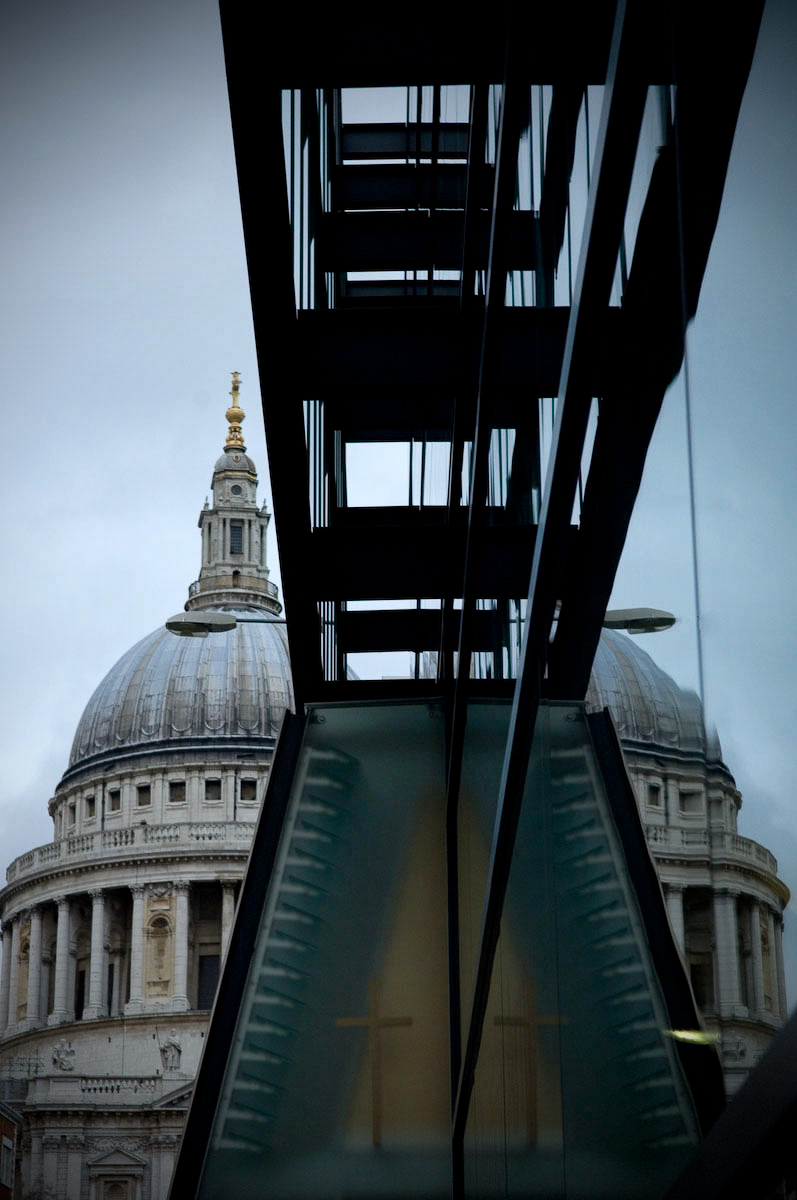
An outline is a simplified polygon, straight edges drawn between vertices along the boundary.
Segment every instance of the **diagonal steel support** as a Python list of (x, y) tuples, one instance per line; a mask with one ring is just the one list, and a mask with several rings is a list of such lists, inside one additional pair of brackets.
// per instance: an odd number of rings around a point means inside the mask
[(546, 662), (547, 647), (563, 570), (566, 541), (564, 534), (571, 517), (591, 397), (587, 383), (590, 364), (610, 295), (647, 89), (639, 80), (634, 63), (639, 47), (632, 17), (622, 2), (618, 5), (596, 156), (596, 167), (589, 199), (559, 391), (559, 401), (549, 470), (532, 566), (519, 674), (516, 684), (498, 800), (479, 953), (478, 968), (454, 1118), (454, 1144), (462, 1144), (474, 1079), (501, 919)]

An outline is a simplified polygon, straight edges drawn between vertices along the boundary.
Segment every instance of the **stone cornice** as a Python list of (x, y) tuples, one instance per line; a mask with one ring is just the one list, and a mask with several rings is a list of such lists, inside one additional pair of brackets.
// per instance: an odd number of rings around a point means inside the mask
[[(16, 901), (18, 907), (35, 901), (42, 904), (41, 886), (49, 880), (56, 894), (74, 890), (66, 881), (80, 877), (87, 881), (83, 891), (101, 885), (101, 875), (110, 871), (127, 870), (128, 880), (136, 880), (138, 868), (163, 865), (224, 862), (245, 864), (254, 832), (254, 822), (187, 822), (183, 824), (129, 827), (123, 845), (114, 845), (115, 836), (108, 836), (106, 845), (102, 845), (105, 835), (99, 832), (39, 847), (15, 860), (7, 870), (12, 877), (0, 892), (0, 913)], [(36, 893), (28, 898), (25, 894), (33, 885)], [(123, 886), (110, 882), (108, 886)]]
[(8, 1057), (10, 1049), (19, 1054), (19, 1048), (42, 1040), (49, 1045), (64, 1036), (73, 1042), (82, 1035), (92, 1039), (109, 1033), (124, 1036), (125, 1031), (157, 1024), (163, 1029), (164, 1023), (183, 1029), (192, 1026), (202, 1030), (207, 1027), (210, 1013), (206, 1010), (191, 1010), (184, 1012), (153, 1011), (97, 1019), (63, 1022), (53, 1026), (46, 1025), (14, 1035), (0, 1042), (0, 1066), (4, 1057)]
[(81, 759), (67, 768), (56, 789), (56, 794), (49, 803), (56, 801), (70, 786), (81, 778), (107, 767), (107, 777), (118, 768), (119, 773), (132, 770), (128, 760), (137, 759), (147, 760), (147, 770), (154, 755), (160, 757), (172, 754), (183, 756), (194, 753), (205, 756), (210, 754), (219, 753), (230, 757), (232, 765), (240, 765), (234, 756), (242, 751), (251, 752), (263, 756), (262, 762), (270, 761), (276, 741), (276, 736), (224, 735), (211, 734), (204, 736), (176, 737), (126, 746), (122, 745), (113, 746)]
[[(685, 856), (664, 847), (649, 845), (657, 870), (666, 885), (677, 882), (677, 886), (688, 889), (697, 888), (720, 891), (730, 887), (738, 891), (740, 895), (772, 905), (778, 902), (784, 908), (790, 897), (790, 890), (782, 881), (772, 874), (745, 861), (712, 858), (705, 848), (702, 854)], [(670, 879), (669, 870), (680, 875), (677, 881)]]
[(697, 768), (700, 773), (709, 776), (720, 776), (736, 791), (736, 785), (733, 775), (724, 761), (717, 759), (708, 759), (704, 752), (696, 750), (690, 751), (675, 747), (667, 747), (659, 743), (644, 743), (620, 736), (620, 742), (623, 753), (632, 765), (634, 755), (647, 760), (660, 760), (667, 763), (669, 767), (679, 766), (688, 771)]

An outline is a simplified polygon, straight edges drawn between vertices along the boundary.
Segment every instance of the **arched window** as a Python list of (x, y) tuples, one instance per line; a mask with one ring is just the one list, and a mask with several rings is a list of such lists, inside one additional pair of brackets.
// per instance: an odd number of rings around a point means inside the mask
[(171, 989), (173, 962), (173, 943), (172, 939), (173, 927), (171, 917), (161, 911), (150, 917), (146, 927), (145, 972), (145, 995), (153, 999), (169, 996)]

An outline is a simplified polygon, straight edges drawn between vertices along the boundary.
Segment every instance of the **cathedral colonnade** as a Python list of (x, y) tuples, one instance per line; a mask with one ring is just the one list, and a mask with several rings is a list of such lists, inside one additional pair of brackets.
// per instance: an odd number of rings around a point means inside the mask
[[(782, 940), (783, 920), (779, 906), (734, 887), (716, 886), (711, 893), (710, 915), (707, 929), (715, 1005), (705, 1003), (705, 997), (701, 995), (702, 1005), (709, 1013), (714, 1006), (718, 1016), (729, 1018), (771, 1019), (779, 1023), (788, 1017)], [(706, 887), (692, 887), (680, 881), (664, 882), (665, 901), (672, 931), (697, 991), (700, 985), (699, 977), (693, 969), (699, 963), (701, 944), (699, 924), (694, 921), (692, 899), (706, 894)], [(704, 954), (708, 945), (705, 941), (702, 947)]]
[(3, 921), (3, 950), (0, 980), (0, 1037), (7, 1038), (50, 1025), (151, 1012), (180, 1012), (209, 1007), (234, 917), (236, 879), (193, 882), (182, 880), (94, 887), (60, 895), (12, 911)]

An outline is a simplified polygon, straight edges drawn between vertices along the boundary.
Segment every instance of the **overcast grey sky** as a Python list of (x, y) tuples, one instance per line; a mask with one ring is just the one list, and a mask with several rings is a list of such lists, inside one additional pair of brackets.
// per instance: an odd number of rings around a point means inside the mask
[[(197, 519), (224, 436), (230, 371), (241, 370), (246, 440), (265, 487), (266, 461), (217, 9), (213, 0), (7, 0), (0, 11), (0, 188), (3, 277), (0, 314), (5, 586), (2, 591), (0, 858), (5, 861), (52, 836), (45, 806), (67, 762), (73, 730), (94, 687), (126, 648), (180, 608), (200, 565)], [(797, 369), (797, 240), (794, 227), (797, 158), (797, 4), (769, 0), (698, 316), (689, 338), (707, 699), (731, 768), (746, 795), (740, 830), (773, 848), (786, 881), (797, 891), (797, 810), (793, 801), (797, 635), (793, 614), (797, 585), (792, 511), (797, 440), (794, 385)], [(682, 386), (668, 396), (614, 597), (616, 605), (653, 605), (677, 612), (677, 628), (642, 643), (684, 685), (697, 681)]]

